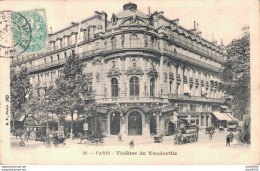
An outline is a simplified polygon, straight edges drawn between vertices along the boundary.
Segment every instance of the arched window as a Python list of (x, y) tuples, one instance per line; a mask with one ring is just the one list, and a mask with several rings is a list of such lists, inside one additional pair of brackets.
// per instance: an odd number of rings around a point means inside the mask
[(130, 80), (130, 96), (139, 96), (139, 79), (136, 77), (132, 77)]
[(114, 50), (116, 49), (116, 38), (114, 37), (112, 38), (111, 39), (111, 49)]
[(111, 93), (112, 97), (118, 97), (118, 80), (116, 78), (112, 78), (111, 83), (111, 91), (112, 95)]
[(155, 79), (153, 78), (151, 78), (150, 83), (150, 96), (153, 97), (155, 96)]
[(130, 39), (130, 43), (131, 47), (138, 47), (138, 39), (137, 35), (133, 34), (134, 35), (131, 35)]

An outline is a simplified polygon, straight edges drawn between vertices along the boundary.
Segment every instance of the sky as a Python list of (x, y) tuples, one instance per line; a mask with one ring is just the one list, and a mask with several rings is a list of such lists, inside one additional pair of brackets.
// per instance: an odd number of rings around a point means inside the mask
[[(170, 19), (179, 19), (179, 24), (187, 29), (192, 29), (195, 21), (199, 24), (199, 30), (202, 31), (202, 37), (210, 41), (214, 38), (220, 45), (220, 40), (222, 39), (225, 46), (232, 41), (232, 39), (241, 37), (242, 33), (241, 29), (245, 25), (250, 25), (250, 7), (255, 4), (250, 0), (246, 1), (240, 0), (190, 0), (192, 1), (184, 0), (132, 0), (131, 2), (137, 4), (137, 9), (147, 14), (148, 14), (148, 7), (150, 7), (151, 12), (160, 11), (164, 11), (164, 16)], [(99, 0), (88, 0), (84, 1), (18, 1), (0, 1), (0, 11), (5, 10), (22, 11), (27, 10), (31, 10), (39, 8), (45, 8), (46, 10), (48, 28), (52, 27), (52, 31), (53, 33), (65, 27), (70, 25), (71, 22), (77, 22), (94, 15), (94, 11), (105, 11), (108, 15), (108, 20), (110, 20), (113, 13), (117, 13), (123, 10), (123, 5), (130, 2), (127, 0), (113, 0), (109, 1)]]

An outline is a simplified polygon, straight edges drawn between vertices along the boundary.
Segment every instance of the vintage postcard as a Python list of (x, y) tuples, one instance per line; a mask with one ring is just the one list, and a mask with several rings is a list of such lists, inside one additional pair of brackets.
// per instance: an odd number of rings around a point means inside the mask
[(181, 165), (185, 164), (200, 165), (256, 165), (260, 163), (259, 124), (259, 12), (259, 4), (257, 0), (244, 1), (240, 0), (206, 1), (199, 0), (187, 1), (172, 0), (120, 1), (92, 1), (0, 1), (0, 125), (0, 164), (17, 165), (45, 165), (64, 164), (68, 165), (113, 164), (154, 164)]

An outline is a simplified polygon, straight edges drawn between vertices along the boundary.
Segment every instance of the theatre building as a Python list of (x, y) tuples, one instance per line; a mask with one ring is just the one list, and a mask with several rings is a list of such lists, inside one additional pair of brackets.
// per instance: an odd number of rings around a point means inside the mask
[(39, 95), (43, 95), (46, 88), (54, 83), (59, 76), (67, 57), (73, 53), (77, 54), (84, 65), (84, 70), (95, 92), (95, 102), (102, 104), (102, 108), (98, 109), (89, 124), (89, 128), (103, 131), (108, 135), (115, 135), (120, 132), (127, 135), (171, 134), (181, 121), (195, 123), (201, 127), (208, 127), (212, 125), (213, 112), (219, 112), (224, 101), (223, 96), (222, 85), (219, 76), (225, 57), (223, 50), (223, 45), (217, 45), (217, 42), (211, 42), (202, 38), (197, 24), (191, 29), (186, 29), (179, 25), (179, 19), (167, 19), (162, 12), (155, 12), (151, 14), (146, 14), (138, 10), (137, 5), (133, 3), (123, 5), (123, 11), (113, 15), (109, 21), (105, 12), (97, 12), (92, 16), (49, 35), (50, 52), (19, 56), (13, 59), (11, 67), (17, 72), (24, 66), (28, 67), (34, 89)]

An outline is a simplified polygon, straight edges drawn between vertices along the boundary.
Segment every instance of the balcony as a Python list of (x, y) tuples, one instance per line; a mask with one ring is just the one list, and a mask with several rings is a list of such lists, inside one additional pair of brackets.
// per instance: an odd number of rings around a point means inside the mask
[(225, 100), (223, 99), (209, 98), (197, 96), (187, 96), (176, 94), (169, 93), (169, 99), (174, 100), (179, 100), (194, 101), (204, 102), (219, 103), (224, 103)]
[(183, 79), (183, 83), (185, 83), (186, 85), (187, 81), (187, 76), (184, 76)]
[(194, 78), (190, 77), (190, 84), (193, 85), (194, 84), (193, 79)]
[(64, 64), (66, 60), (66, 58), (62, 58), (62, 59), (51, 62), (50, 62), (43, 64), (38, 65), (30, 67), (28, 69), (29, 72), (35, 72), (41, 70), (46, 69), (57, 66)]
[(218, 57), (214, 57), (208, 50), (204, 50), (204, 49), (199, 47), (199, 46), (193, 44), (186, 41), (181, 40), (179, 37), (172, 34), (170, 34), (168, 35), (169, 39), (182, 46), (186, 48), (187, 47), (196, 52), (204, 56), (212, 59), (218, 62), (223, 63), (225, 62), (225, 60), (222, 56), (222, 58)]
[(195, 82), (196, 86), (200, 85), (199, 84), (199, 81), (196, 77)]
[(219, 72), (220, 69), (216, 67), (201, 61), (190, 57), (176, 52), (171, 50), (168, 50), (167, 53), (168, 54), (175, 57), (176, 58), (183, 61), (188, 63), (192, 63), (196, 65), (201, 66), (208, 69), (213, 70), (217, 72)]
[[(160, 54), (160, 50), (155, 44), (151, 43), (146, 43), (148, 44), (142, 43), (133, 43), (129, 44), (125, 43), (123, 44), (119, 43), (115, 44), (109, 43), (106, 47), (100, 48), (93, 50), (86, 51), (79, 54), (78, 54), (81, 59), (101, 54), (118, 52), (130, 50), (141, 51), (141, 52), (146, 51), (155, 52), (153, 53)], [(169, 50), (168, 49), (167, 54), (172, 56), (175, 58), (182, 60), (182, 61), (192, 63), (217, 72), (219, 71), (219, 68), (210, 65), (201, 61), (178, 53), (174, 51)], [(64, 64), (65, 62), (65, 58), (58, 60), (49, 63), (43, 64), (29, 68), (29, 71), (32, 72), (43, 69), (58, 65)], [(20, 62), (26, 62), (22, 60), (24, 59), (28, 60), (33, 58), (33, 56), (31, 57), (26, 57), (22, 58), (23, 59), (18, 61)], [(38, 54), (45, 56), (50, 54), (53, 52), (46, 52), (48, 53), (44, 53)], [(177, 82), (180, 82), (180, 75), (177, 75)], [(15, 61), (11, 64), (17, 64), (17, 61)], [(70, 44), (66, 45), (69, 46), (69, 45)]]
[(180, 83), (181, 81), (181, 79), (180, 74), (177, 74), (177, 82)]
[(103, 98), (105, 99), (101, 100), (101, 103), (113, 103), (117, 102), (122, 103), (134, 102), (141, 103), (159, 102), (163, 102), (163, 99), (158, 97), (146, 97), (134, 96), (130, 96), (128, 97), (119, 97)]

